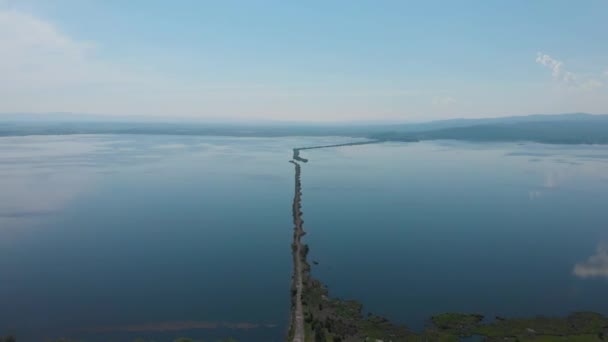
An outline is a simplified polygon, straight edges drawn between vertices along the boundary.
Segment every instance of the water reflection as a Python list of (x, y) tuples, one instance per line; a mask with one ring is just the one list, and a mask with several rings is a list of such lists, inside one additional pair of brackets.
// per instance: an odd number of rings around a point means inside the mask
[[(0, 226), (3, 230), (2, 237), (7, 238), (7, 231), (12, 228), (23, 228), (45, 220), (49, 217), (62, 210), (77, 199), (79, 195), (91, 191), (96, 183), (111, 175), (121, 171), (126, 166), (147, 165), (180, 154), (212, 150), (226, 152), (220, 145), (203, 142), (198, 139), (182, 138), (184, 142), (176, 143), (162, 137), (102, 136), (76, 135), (72, 136), (50, 136), (8, 137), (0, 139), (0, 200)], [(150, 167), (141, 173), (157, 171), (154, 167)]]
[(530, 190), (529, 193), (529, 199), (531, 200), (535, 200), (541, 198), (543, 196), (543, 192), (539, 190)]
[(104, 174), (111, 172), (111, 166), (99, 156), (110, 155), (118, 155), (116, 149), (128, 144), (127, 140), (98, 136), (34, 136), (30, 137), (7, 137), (0, 140), (0, 187), (4, 191), (0, 193), (0, 225), (3, 241), (16, 234), (14, 228), (32, 227), (39, 223), (44, 222), (76, 200), (79, 195), (90, 190)]
[(561, 179), (560, 174), (557, 172), (550, 172), (546, 175), (544, 183), (544, 187), (548, 189), (553, 189), (558, 187)]
[(576, 264), (572, 272), (578, 277), (583, 278), (594, 278), (601, 277), (608, 278), (608, 244), (604, 243), (599, 245), (596, 251), (596, 254), (592, 255), (587, 261)]
[[(0, 311), (0, 334), (11, 331), (24, 341), (54, 340), (61, 336), (90, 341), (133, 341), (136, 333), (150, 332), (150, 339), (172, 341), (185, 329), (189, 336), (214, 340), (227, 332), (243, 341), (280, 341), (283, 337), (288, 315), (288, 292), (291, 262), (289, 245), (291, 216), (289, 205), (292, 184), (287, 162), (293, 146), (328, 144), (347, 141), (349, 138), (258, 138), (98, 135), (0, 138), (0, 294), (0, 304), (15, 309)], [(91, 338), (96, 327), (112, 336)]]

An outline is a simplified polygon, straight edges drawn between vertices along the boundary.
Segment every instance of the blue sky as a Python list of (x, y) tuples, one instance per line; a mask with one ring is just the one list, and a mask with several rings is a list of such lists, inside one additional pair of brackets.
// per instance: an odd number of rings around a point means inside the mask
[(230, 120), (346, 121), (361, 120), (418, 121), (458, 117), (487, 117), (541, 113), (579, 112), (608, 113), (608, 1), (465, 1), (236, 1), (0, 0), (0, 112), (71, 112), (110, 115), (131, 115)]

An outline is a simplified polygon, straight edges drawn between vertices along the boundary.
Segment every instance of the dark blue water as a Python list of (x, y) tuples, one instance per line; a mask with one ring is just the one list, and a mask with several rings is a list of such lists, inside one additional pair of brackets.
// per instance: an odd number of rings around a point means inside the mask
[[(281, 341), (288, 327), (291, 266), (291, 202), (293, 198), (293, 166), (288, 163), (292, 147), (345, 142), (349, 138), (247, 138), (140, 136), (3, 137), (0, 141), (0, 309), (0, 334), (16, 333), (22, 342), (61, 337), (129, 341), (137, 337), (165, 341), (181, 336), (211, 339), (233, 336), (243, 341)], [(530, 144), (470, 144), (441, 142), (437, 143), (367, 145), (301, 152), (310, 162), (303, 166), (303, 210), (311, 258), (321, 262), (313, 271), (336, 296), (361, 300), (367, 309), (417, 328), (423, 326), (428, 315), (443, 311), (469, 311), (502, 315), (560, 314), (581, 309), (608, 313), (608, 303), (599, 299), (608, 296), (608, 257), (602, 246), (608, 239), (608, 147), (577, 147)]]
[(548, 315), (564, 314), (577, 310), (593, 310), (608, 314), (608, 302), (599, 298), (608, 298), (608, 232), (608, 147), (525, 144), (479, 144), (448, 142), (433, 143), (369, 145), (329, 150), (311, 150), (303, 155), (311, 161), (303, 168), (304, 210), (312, 258), (320, 262), (314, 273), (329, 285), (331, 294), (344, 298), (355, 298), (364, 303), (366, 309), (421, 329), (432, 314), (448, 311), (479, 312), (489, 316)]
[(39, 341), (44, 338), (96, 336), (103, 332), (104, 340), (132, 340), (137, 336), (156, 337), (164, 330), (162, 341), (185, 335), (195, 337), (248, 337), (240, 340), (283, 341), (289, 316), (290, 301), (293, 168), (288, 162), (294, 145), (343, 141), (347, 138), (287, 139), (255, 139), (134, 136), (72, 136), (64, 137), (0, 138), (0, 306), (0, 334), (16, 333), (21, 341)]

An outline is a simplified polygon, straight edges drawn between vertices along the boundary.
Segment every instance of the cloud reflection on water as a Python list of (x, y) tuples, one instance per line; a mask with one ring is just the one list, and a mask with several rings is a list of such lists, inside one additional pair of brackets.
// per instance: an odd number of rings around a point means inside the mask
[(585, 279), (588, 278), (594, 278), (601, 277), (608, 278), (608, 244), (600, 244), (597, 249), (595, 254), (589, 257), (587, 261), (578, 263), (574, 266), (573, 272), (577, 277)]
[(5, 241), (16, 232), (16, 228), (32, 227), (45, 222), (56, 213), (62, 210), (94, 185), (105, 172), (112, 172), (112, 164), (120, 161), (115, 157), (118, 153), (117, 149), (122, 148), (128, 141), (113, 139), (103, 136), (75, 136), (42, 136), (8, 137), (0, 139), (0, 188), (4, 191), (0, 192), (0, 225), (2, 237)]

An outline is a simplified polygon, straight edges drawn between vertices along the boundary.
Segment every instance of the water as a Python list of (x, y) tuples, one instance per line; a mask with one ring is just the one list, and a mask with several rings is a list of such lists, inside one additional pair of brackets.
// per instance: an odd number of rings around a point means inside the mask
[(293, 166), (288, 163), (293, 145), (323, 143), (348, 140), (344, 138), (243, 139), (211, 137), (120, 136), (7, 137), (0, 139), (0, 304), (0, 334), (16, 333), (21, 341), (37, 341), (64, 336), (91, 339), (91, 335), (102, 335), (101, 340), (132, 340), (137, 336), (167, 340), (180, 336), (205, 337), (241, 337), (241, 341), (282, 341), (287, 329), (290, 302)]
[[(349, 138), (252, 138), (137, 136), (105, 136), (21, 137), (0, 139), (0, 303), (0, 334), (16, 333), (22, 342), (65, 336), (98, 340), (132, 341), (136, 337), (163, 340), (186, 336), (210, 339), (232, 336), (244, 341), (283, 341), (289, 317), (293, 182), (293, 166), (288, 163), (292, 147), (347, 142)], [(422, 328), (430, 314), (445, 311), (467, 311), (504, 316), (566, 313), (573, 310), (593, 310), (608, 314), (608, 282), (601, 272), (608, 272), (600, 247), (608, 241), (608, 147), (525, 144), (475, 144), (448, 142), (383, 144), (303, 151), (302, 156), (311, 160), (302, 167), (303, 207), (307, 242), (311, 245), (310, 258), (320, 262), (312, 272), (328, 285), (333, 295), (361, 300), (366, 309), (416, 328)], [(595, 265), (587, 260), (597, 254)]]
[[(449, 311), (482, 313), (488, 316), (509, 316), (561, 315), (576, 310), (593, 310), (608, 314), (608, 278), (608, 255), (603, 247), (608, 241), (608, 146), (564, 146), (533, 144), (481, 144), (446, 142), (411, 144), (385, 144), (310, 151), (303, 156), (311, 160), (302, 170), (304, 212), (312, 259), (319, 261), (315, 274), (329, 286), (332, 295), (360, 300), (369, 310), (421, 330), (432, 314)], [(596, 264), (587, 262), (595, 254)]]

